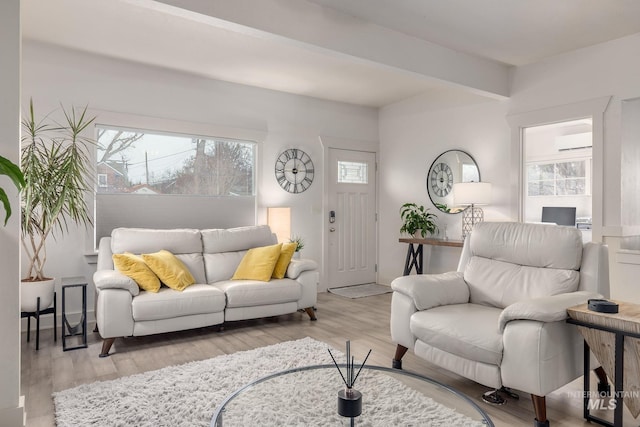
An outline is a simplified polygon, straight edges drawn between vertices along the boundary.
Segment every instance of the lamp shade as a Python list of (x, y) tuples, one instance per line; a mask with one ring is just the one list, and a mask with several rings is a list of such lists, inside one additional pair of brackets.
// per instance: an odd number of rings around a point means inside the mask
[(453, 187), (454, 205), (486, 205), (491, 203), (491, 184), (486, 182), (462, 182), (460, 183), (455, 183)]
[(291, 236), (291, 207), (267, 207), (267, 222), (272, 231), (277, 237), (279, 242), (282, 243), (288, 242)]

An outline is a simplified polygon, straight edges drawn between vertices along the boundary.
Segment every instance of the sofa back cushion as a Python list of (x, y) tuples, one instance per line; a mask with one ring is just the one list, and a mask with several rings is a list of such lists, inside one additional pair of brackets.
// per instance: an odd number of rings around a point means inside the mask
[(113, 254), (128, 252), (140, 255), (166, 250), (170, 252), (183, 262), (195, 279), (196, 283), (206, 283), (202, 251), (203, 247), (201, 233), (196, 229), (156, 229), (134, 228), (117, 228), (112, 231), (111, 240), (111, 250)]
[(582, 258), (582, 235), (576, 228), (537, 224), (483, 222), (476, 225), (469, 238), (470, 254), (469, 260), (464, 270), (464, 278), (470, 289), (470, 302), (503, 308), (517, 301), (575, 291), (579, 287), (580, 276), (579, 271)]
[(252, 248), (272, 245), (277, 243), (277, 239), (268, 226), (264, 225), (258, 226), (251, 226), (226, 229), (217, 229), (201, 230), (204, 250), (204, 263), (206, 274), (207, 283), (211, 284), (217, 282), (224, 280), (229, 280), (233, 275), (247, 251)]
[(276, 244), (277, 240), (267, 225), (261, 225), (259, 226), (252, 226), (224, 229), (210, 229), (201, 231), (203, 246), (203, 253), (210, 254), (225, 252), (231, 252), (247, 250), (256, 247), (266, 246)]

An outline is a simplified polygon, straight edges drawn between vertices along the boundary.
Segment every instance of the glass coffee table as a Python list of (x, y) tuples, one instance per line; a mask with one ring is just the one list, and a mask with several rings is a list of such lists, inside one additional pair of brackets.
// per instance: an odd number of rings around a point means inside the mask
[[(364, 366), (353, 387), (362, 393), (362, 414), (354, 419), (338, 415), (338, 392), (345, 388), (342, 378), (334, 365), (314, 365), (279, 372), (249, 383), (226, 398), (216, 409), (211, 423), (212, 427), (226, 427), (255, 425), (268, 426), (347, 426), (351, 425), (376, 426), (494, 426), (488, 415), (474, 402), (462, 393), (428, 378), (408, 371), (375, 366)], [(346, 365), (339, 365), (344, 373)]]

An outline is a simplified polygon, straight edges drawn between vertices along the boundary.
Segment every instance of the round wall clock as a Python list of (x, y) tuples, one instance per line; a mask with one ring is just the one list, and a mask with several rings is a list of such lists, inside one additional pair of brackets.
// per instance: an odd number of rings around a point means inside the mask
[(293, 148), (283, 151), (278, 157), (275, 164), (275, 176), (280, 186), (285, 190), (291, 193), (301, 193), (308, 189), (312, 184), (314, 177), (314, 165), (309, 155), (301, 150)]
[(451, 190), (453, 185), (453, 176), (452, 171), (448, 164), (444, 163), (438, 163), (433, 166), (430, 175), (430, 184), (432, 189), (437, 196), (442, 197), (447, 196)]

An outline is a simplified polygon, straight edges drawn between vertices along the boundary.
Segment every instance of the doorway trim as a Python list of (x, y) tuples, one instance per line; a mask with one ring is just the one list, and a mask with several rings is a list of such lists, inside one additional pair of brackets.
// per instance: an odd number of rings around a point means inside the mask
[[(329, 209), (329, 182), (330, 176), (329, 151), (331, 148), (375, 153), (376, 157), (376, 164), (379, 160), (379, 141), (368, 141), (320, 135), (318, 138), (323, 150), (323, 193), (321, 220), (320, 226), (322, 227), (322, 261), (320, 286), (319, 291), (326, 292), (328, 287), (329, 249), (329, 233), (327, 225), (327, 217)], [(376, 187), (375, 189), (376, 203), (375, 207), (377, 215), (379, 212), (379, 190), (380, 186), (377, 163), (376, 165)], [(376, 264), (379, 264), (379, 221), (376, 221), (375, 232), (375, 236), (376, 248), (375, 252)], [(376, 270), (376, 283), (377, 281), (379, 272)]]
[(516, 200), (517, 204), (511, 204), (511, 216), (523, 222), (524, 214), (523, 172), (525, 167), (524, 150), (524, 129), (526, 128), (578, 119), (588, 117), (592, 117), (592, 166), (592, 240), (601, 243), (603, 232), (604, 150), (604, 114), (612, 97), (606, 96), (584, 101), (526, 112), (506, 115), (506, 119), (511, 129), (511, 183), (510, 188), (511, 200)]

